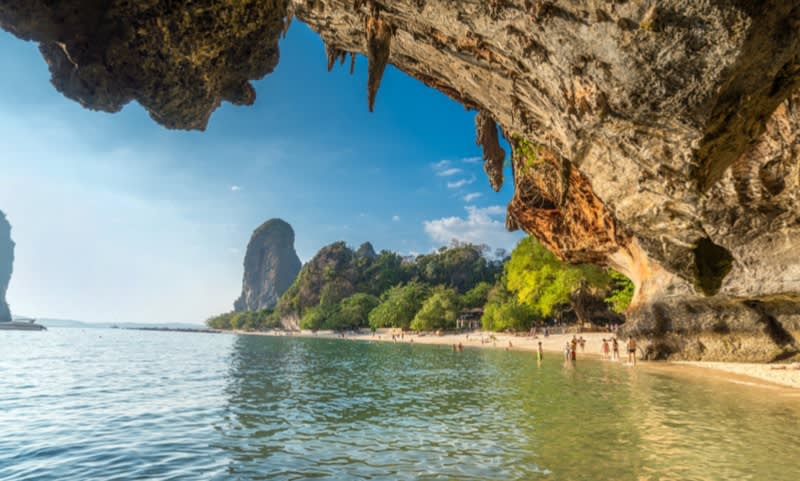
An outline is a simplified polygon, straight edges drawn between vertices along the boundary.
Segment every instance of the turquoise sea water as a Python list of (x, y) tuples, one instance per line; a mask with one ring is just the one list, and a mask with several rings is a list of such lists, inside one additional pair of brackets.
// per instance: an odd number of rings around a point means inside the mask
[(318, 339), (276, 338), (111, 330), (52, 329), (46, 332), (0, 332), (0, 480), (298, 480), (302, 479), (439, 480), (800, 480), (800, 400), (774, 391), (644, 369), (631, 369), (597, 361), (580, 361), (575, 368), (565, 368), (557, 355), (548, 356), (540, 367), (530, 353), (469, 349), (459, 355), (446, 347), (380, 344)]

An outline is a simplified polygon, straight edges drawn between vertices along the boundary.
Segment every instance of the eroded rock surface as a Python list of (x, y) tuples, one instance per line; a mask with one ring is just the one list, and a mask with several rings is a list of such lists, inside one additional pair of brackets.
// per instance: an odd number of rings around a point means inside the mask
[(41, 52), (49, 66), (54, 86), (66, 96), (91, 109), (115, 113), (132, 100), (138, 101), (158, 123), (170, 128), (204, 129), (212, 112), (224, 101), (242, 105), (253, 104), (256, 92), (248, 81), (261, 78), (272, 71), (279, 61), (278, 40), (285, 27), (287, 0), (239, 0), (232, 2), (213, 0), (176, 1), (142, 0), (67, 0), (55, 2), (44, 0), (3, 0), (0, 4), (0, 26), (21, 38), (39, 42)]
[(291, 225), (280, 219), (271, 219), (255, 230), (249, 242), (244, 261), (244, 271), (242, 291), (241, 297), (234, 302), (235, 311), (255, 311), (274, 307), (277, 303), (278, 299), (290, 286), (297, 276), (302, 266), (301, 262), (294, 248), (295, 235)]
[(0, 210), (0, 322), (6, 322), (11, 320), (11, 314), (6, 299), (6, 294), (12, 274), (14, 255), (14, 243), (11, 238), (11, 227), (4, 213)]
[[(565, 260), (610, 264), (633, 278), (638, 290), (629, 316), (631, 331), (653, 339), (647, 350), (652, 357), (724, 358), (730, 352), (732, 357), (767, 360), (795, 355), (800, 276), (798, 197), (797, 88), (800, 76), (800, 3), (781, 1), (716, 0), (701, 2), (681, 0), (511, 0), (495, 1), (407, 0), (332, 0), (145, 2), (74, 0), (57, 2), (7, 0), (0, 5), (0, 25), (21, 37), (40, 41), (57, 88), (89, 107), (114, 111), (133, 98), (147, 107), (156, 120), (169, 127), (202, 128), (219, 101), (252, 102), (253, 94), (246, 81), (271, 71), (277, 60), (277, 39), (289, 16), (299, 18), (321, 34), (331, 59), (343, 61), (348, 54), (365, 54), (370, 62), (364, 106), (380, 108), (379, 88), (385, 64), (391, 64), (479, 113), (477, 127), (493, 188), (502, 182), (499, 155), (491, 128), (499, 128), (511, 145), (515, 190), (506, 225), (532, 233)], [(725, 349), (713, 347), (729, 341), (736, 344)]]

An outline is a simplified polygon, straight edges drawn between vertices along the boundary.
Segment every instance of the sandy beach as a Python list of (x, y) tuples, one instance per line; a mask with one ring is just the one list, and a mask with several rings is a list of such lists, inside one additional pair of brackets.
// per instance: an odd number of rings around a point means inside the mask
[[(358, 341), (391, 342), (444, 345), (450, 346), (460, 343), (466, 348), (491, 348), (527, 351), (535, 351), (540, 341), (547, 354), (563, 356), (564, 345), (572, 339), (573, 334), (552, 334), (546, 338), (542, 335), (535, 337), (476, 331), (464, 334), (447, 333), (440, 335), (429, 333), (419, 335), (406, 333), (401, 337), (399, 330), (382, 329), (374, 333), (363, 331), (359, 333), (347, 333), (346, 339)], [(654, 362), (638, 361), (637, 368), (667, 370), (674, 372), (684, 371), (688, 374), (707, 376), (712, 376), (741, 384), (768, 387), (780, 386), (800, 389), (800, 370), (785, 369), (772, 369), (777, 365), (727, 362)], [(602, 359), (602, 339), (612, 337), (610, 333), (579, 333), (586, 341), (583, 351), (578, 347), (577, 359), (585, 358)], [(304, 330), (293, 332), (278, 331), (262, 332), (233, 331), (237, 334), (250, 335), (320, 337), (323, 338), (342, 338), (339, 334), (332, 331), (319, 331), (315, 332)], [(620, 364), (624, 364), (627, 358), (624, 340), (620, 340)]]

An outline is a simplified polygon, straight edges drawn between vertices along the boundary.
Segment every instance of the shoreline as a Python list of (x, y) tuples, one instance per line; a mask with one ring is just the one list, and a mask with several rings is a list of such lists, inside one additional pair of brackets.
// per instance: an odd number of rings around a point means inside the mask
[[(544, 353), (552, 354), (557, 353), (562, 359), (564, 345), (572, 338), (573, 334), (552, 334), (546, 338), (539, 334), (537, 338), (498, 333), (485, 333), (479, 330), (467, 333), (450, 333), (439, 335), (428, 333), (421, 335), (405, 333), (401, 340), (399, 329), (387, 329), (379, 329), (374, 335), (370, 332), (349, 333), (344, 337), (332, 331), (319, 331), (315, 333), (307, 330), (254, 332), (235, 330), (219, 332), (241, 335), (280, 337), (300, 337), (397, 343), (440, 345), (450, 346), (460, 343), (466, 348), (507, 349), (534, 353), (541, 340)], [(777, 389), (787, 389), (796, 395), (800, 387), (800, 370), (785, 370), (773, 369), (771, 364), (695, 361), (645, 361), (637, 360), (637, 368), (665, 371), (705, 377), (710, 375), (715, 378), (743, 385)], [(601, 352), (602, 338), (612, 338), (612, 333), (601, 333), (592, 332), (576, 334), (587, 340), (583, 352), (579, 346), (577, 354), (578, 359), (585, 358), (596, 360), (604, 360)], [(605, 360), (623, 366), (627, 365), (624, 339), (620, 339), (620, 361)], [(496, 340), (482, 343), (481, 339), (487, 340), (493, 334)], [(397, 340), (392, 340), (392, 335), (396, 336)]]

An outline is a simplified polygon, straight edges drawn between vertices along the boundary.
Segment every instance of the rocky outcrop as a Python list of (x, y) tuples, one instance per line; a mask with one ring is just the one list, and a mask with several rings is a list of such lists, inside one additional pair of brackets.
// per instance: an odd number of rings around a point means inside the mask
[(244, 270), (242, 294), (234, 303), (234, 311), (255, 311), (274, 307), (277, 303), (279, 297), (291, 286), (302, 266), (301, 262), (294, 249), (294, 232), (291, 226), (281, 219), (271, 219), (255, 230), (250, 239), (244, 261)]
[(6, 299), (6, 294), (12, 274), (14, 255), (14, 247), (15, 245), (10, 236), (11, 231), (11, 227), (4, 213), (0, 210), (0, 322), (6, 322), (11, 320), (11, 314)]
[(224, 101), (239, 105), (251, 105), (255, 99), (255, 91), (248, 81), (260, 78), (273, 70), (279, 60), (278, 39), (287, 26), (286, 10), (287, 0), (243, 0), (232, 2), (209, 0), (169, 2), (152, 1), (69, 0), (56, 2), (44, 0), (4, 0), (0, 5), (0, 26), (21, 38), (39, 42), (41, 52), (49, 66), (54, 86), (66, 96), (91, 109), (115, 113), (132, 100), (138, 101), (156, 121), (169, 128), (204, 129), (212, 112)]
[(374, 248), (370, 242), (365, 242), (356, 250), (356, 257), (363, 259), (371, 260), (376, 259), (377, 255)]
[(800, 218), (797, 138), (800, 68), (800, 3), (776, 0), (748, 1), (623, 0), (612, 2), (589, 0), (513, 0), (476, 2), (439, 0), (307, 0), (222, 2), (136, 2), (81, 0), (58, 2), (9, 0), (0, 5), (0, 25), (21, 37), (39, 41), (57, 88), (89, 107), (113, 111), (135, 98), (167, 127), (201, 128), (221, 100), (250, 103), (254, 95), (246, 82), (274, 68), (279, 34), (292, 15), (319, 32), (334, 60), (360, 52), (370, 61), (365, 105), (372, 109), (386, 64), (390, 64), (478, 112), (477, 129), (492, 187), (500, 187), (502, 167), (496, 128), (510, 141), (515, 193), (508, 210), (507, 226), (531, 233), (566, 261), (610, 264), (629, 276), (637, 286), (628, 329), (651, 340), (647, 352), (653, 357), (725, 358), (768, 360), (797, 355), (794, 333), (800, 308)]

